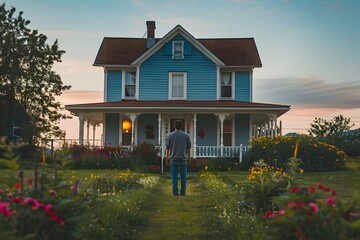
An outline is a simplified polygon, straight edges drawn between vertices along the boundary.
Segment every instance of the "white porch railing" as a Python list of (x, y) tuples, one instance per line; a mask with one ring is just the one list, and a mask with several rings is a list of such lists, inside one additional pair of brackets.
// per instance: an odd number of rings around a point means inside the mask
[[(218, 158), (223, 157), (225, 158), (230, 157), (234, 157), (238, 156), (239, 157), (239, 161), (241, 164), (244, 155), (246, 154), (250, 146), (246, 146), (241, 144), (238, 146), (227, 146), (223, 147), (217, 146), (196, 146), (195, 148), (195, 152), (193, 153), (193, 157), (194, 159), (199, 158)], [(159, 149), (159, 153), (162, 160), (161, 163), (161, 171), (162, 173), (164, 168), (165, 152), (165, 147), (158, 147)]]

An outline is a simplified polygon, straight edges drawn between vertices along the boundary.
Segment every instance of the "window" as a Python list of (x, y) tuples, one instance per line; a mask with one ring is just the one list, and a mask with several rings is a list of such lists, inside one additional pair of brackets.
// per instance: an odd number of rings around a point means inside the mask
[(184, 57), (184, 42), (182, 41), (173, 41), (173, 54), (172, 58), (175, 59), (183, 59)]
[(170, 73), (169, 74), (169, 99), (186, 99), (186, 90), (187, 74), (183, 72), (172, 72)]
[(134, 72), (126, 72), (125, 87), (125, 97), (128, 98), (135, 98), (136, 90), (136, 73)]
[(222, 73), (221, 74), (221, 98), (230, 99), (232, 98), (232, 73), (230, 72), (224, 72)]

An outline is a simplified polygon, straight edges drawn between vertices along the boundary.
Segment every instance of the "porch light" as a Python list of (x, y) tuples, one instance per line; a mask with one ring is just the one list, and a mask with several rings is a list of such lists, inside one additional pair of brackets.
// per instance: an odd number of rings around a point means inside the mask
[(125, 133), (131, 132), (132, 126), (132, 124), (130, 120), (126, 119), (124, 121), (123, 119), (122, 126), (123, 132), (127, 132)]

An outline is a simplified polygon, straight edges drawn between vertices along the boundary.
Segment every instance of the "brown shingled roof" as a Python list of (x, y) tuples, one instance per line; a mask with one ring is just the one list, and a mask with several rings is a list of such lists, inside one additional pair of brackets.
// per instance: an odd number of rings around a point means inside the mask
[[(261, 67), (262, 65), (258, 51), (255, 42), (253, 38), (238, 38), (234, 39), (198, 39), (198, 41), (228, 66), (244, 66)], [(147, 51), (146, 42), (146, 38), (108, 38), (104, 38), (97, 55), (94, 64), (98, 66), (105, 65), (131, 65), (131, 63)], [(159, 39), (155, 40), (159, 42)]]

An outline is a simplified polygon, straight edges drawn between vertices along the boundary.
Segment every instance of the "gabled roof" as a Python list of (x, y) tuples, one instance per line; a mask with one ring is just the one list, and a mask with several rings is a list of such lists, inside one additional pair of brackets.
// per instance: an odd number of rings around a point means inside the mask
[(149, 49), (147, 49), (146, 42), (147, 38), (104, 38), (97, 55), (93, 66), (108, 66), (125, 65), (129, 66), (138, 64), (145, 60), (164, 45), (170, 39), (177, 34), (180, 33), (190, 42), (218, 65), (249, 67), (261, 67), (262, 65), (258, 51), (255, 42), (253, 38), (240, 38), (218, 39), (196, 39), (182, 27), (179, 24), (161, 39), (155, 39), (155, 45)]

